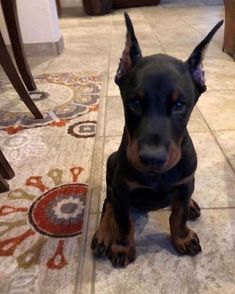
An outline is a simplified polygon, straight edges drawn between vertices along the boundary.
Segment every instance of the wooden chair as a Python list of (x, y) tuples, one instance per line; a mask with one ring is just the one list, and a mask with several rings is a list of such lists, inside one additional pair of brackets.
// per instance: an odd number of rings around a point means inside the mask
[[(15, 59), (21, 78), (18, 73), (7, 49), (0, 29), (0, 63), (4, 71), (15, 89), (19, 96), (25, 104), (36, 119), (42, 119), (43, 116), (31, 98), (28, 91), (33, 92), (39, 92), (32, 76), (27, 60), (23, 45), (17, 13), (16, 0), (1, 0), (2, 8), (11, 43), (13, 52)], [(6, 180), (11, 179), (15, 174), (12, 168), (0, 149), (0, 192), (4, 192), (9, 190), (9, 185)]]
[[(11, 82), (20, 97), (37, 120), (38, 119), (42, 119), (43, 117), (41, 113), (29, 95), (28, 91), (32, 92), (37, 91), (37, 87), (33, 79), (27, 60), (22, 40), (19, 24), (16, 5), (16, 0), (1, 0), (2, 8), (8, 31), (16, 63), (20, 74), (22, 78), (23, 82), (21, 80), (8, 52), (0, 30), (0, 63), (7, 76)], [(26, 90), (25, 85), (27, 88)]]
[(5, 192), (9, 190), (9, 185), (5, 179), (9, 179), (13, 178), (15, 174), (13, 170), (7, 160), (3, 154), (1, 150), (0, 151), (0, 193), (3, 192)]
[(0, 30), (0, 63), (4, 71), (11, 82), (13, 86), (22, 100), (23, 101), (34, 116), (34, 117), (38, 119), (42, 119), (43, 117), (41, 113), (31, 98), (27, 90), (21, 80), (14, 65), (8, 52), (2, 36), (2, 35)]

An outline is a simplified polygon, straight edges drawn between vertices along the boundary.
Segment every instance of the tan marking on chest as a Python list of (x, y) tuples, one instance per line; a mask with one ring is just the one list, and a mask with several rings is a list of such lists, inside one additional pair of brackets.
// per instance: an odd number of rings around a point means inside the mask
[(146, 188), (146, 187), (145, 185), (141, 185), (140, 183), (133, 181), (129, 181), (131, 180), (124, 179), (124, 181), (130, 191), (140, 188)]

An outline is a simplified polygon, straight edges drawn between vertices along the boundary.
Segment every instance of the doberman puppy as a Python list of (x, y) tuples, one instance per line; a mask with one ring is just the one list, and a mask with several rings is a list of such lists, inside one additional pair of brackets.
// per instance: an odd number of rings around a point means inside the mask
[(134, 226), (130, 216), (130, 208), (134, 207), (144, 212), (170, 206), (172, 210), (169, 221), (172, 244), (179, 253), (193, 256), (200, 252), (201, 248), (198, 236), (185, 224), (188, 218), (193, 220), (200, 216), (200, 209), (198, 205), (191, 197), (194, 190), (194, 175), (197, 165), (197, 159), (195, 150), (187, 129), (187, 125), (192, 111), (199, 97), (206, 89), (204, 74), (202, 63), (206, 49), (213, 36), (224, 22), (220, 21), (194, 50), (186, 62), (164, 54), (142, 57), (141, 51), (135, 35), (132, 23), (127, 13), (125, 13), (125, 18), (127, 30), (126, 43), (115, 79), (121, 93), (125, 116), (125, 125), (121, 143), (119, 149), (110, 156), (107, 162), (107, 195), (103, 205), (102, 215), (99, 227), (93, 238), (91, 246), (94, 256), (107, 256), (115, 267), (123, 267), (136, 259), (134, 236)]

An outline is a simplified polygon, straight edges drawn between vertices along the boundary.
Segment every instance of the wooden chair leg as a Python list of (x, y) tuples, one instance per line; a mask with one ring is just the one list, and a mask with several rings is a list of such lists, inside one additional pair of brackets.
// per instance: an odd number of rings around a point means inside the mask
[(37, 89), (37, 87), (32, 76), (27, 60), (22, 40), (22, 38), (19, 24), (17, 11), (16, 0), (1, 0), (2, 8), (9, 35), (12, 47), (16, 62), (18, 68), (21, 76), (25, 84), (25, 85), (29, 91), (33, 91)]
[(5, 179), (9, 179), (13, 178), (15, 174), (13, 170), (5, 157), (1, 150), (0, 151), (0, 193), (3, 192), (9, 191), (9, 185), (6, 181)]
[(62, 12), (60, 0), (56, 0), (57, 12), (60, 19), (62, 15)]
[(9, 185), (4, 179), (1, 175), (0, 173), (0, 193), (4, 192), (9, 191)]
[(15, 174), (12, 168), (7, 160), (1, 150), (0, 151), (0, 172), (1, 176), (5, 179), (10, 179), (14, 177), (15, 175)]
[(34, 116), (34, 117), (38, 119), (42, 119), (43, 117), (41, 113), (29, 95), (17, 72), (9, 54), (2, 36), (1, 31), (0, 32), (0, 65), (1, 63), (3, 69), (14, 87), (20, 97)]

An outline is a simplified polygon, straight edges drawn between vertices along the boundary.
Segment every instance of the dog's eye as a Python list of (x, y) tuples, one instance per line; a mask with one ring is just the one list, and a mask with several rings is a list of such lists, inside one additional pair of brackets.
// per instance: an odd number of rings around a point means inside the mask
[(131, 99), (129, 103), (130, 106), (134, 109), (138, 109), (140, 107), (140, 103), (141, 104), (139, 99), (137, 98), (133, 99)]
[(173, 107), (173, 111), (177, 113), (184, 113), (186, 109), (186, 105), (182, 102), (181, 101), (177, 101), (174, 105)]

